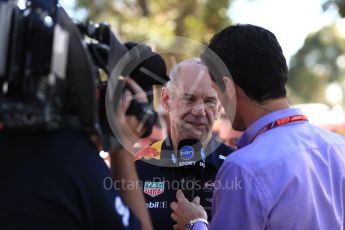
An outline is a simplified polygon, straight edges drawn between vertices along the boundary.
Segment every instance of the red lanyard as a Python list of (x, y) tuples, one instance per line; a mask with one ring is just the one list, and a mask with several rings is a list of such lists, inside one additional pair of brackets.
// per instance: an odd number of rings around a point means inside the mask
[(257, 137), (258, 136), (263, 133), (267, 131), (276, 127), (277, 127), (294, 122), (301, 121), (308, 121), (307, 117), (304, 115), (293, 115), (295, 116), (290, 116), (281, 118), (274, 121), (270, 123), (265, 126), (255, 134), (255, 135), (252, 139), (250, 143), (252, 143)]

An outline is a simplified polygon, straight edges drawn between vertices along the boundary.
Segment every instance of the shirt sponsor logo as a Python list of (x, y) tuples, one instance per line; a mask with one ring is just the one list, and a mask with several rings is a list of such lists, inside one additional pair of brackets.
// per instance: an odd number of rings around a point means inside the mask
[(171, 154), (171, 158), (174, 165), (175, 163), (176, 165), (177, 161), (175, 154)]
[(144, 184), (144, 193), (152, 197), (155, 197), (163, 193), (164, 191), (164, 182), (152, 182), (146, 181)]
[(205, 152), (204, 148), (201, 148), (201, 150), (200, 155), (202, 160), (204, 161), (206, 158)]
[(213, 190), (215, 187), (215, 183), (212, 181), (208, 181), (204, 183), (204, 189), (206, 189)]
[(160, 151), (154, 147), (148, 146), (139, 151), (134, 154), (134, 160), (138, 160), (144, 158), (142, 159), (149, 160), (153, 158), (155, 159), (159, 159), (160, 157)]
[(178, 163), (179, 168), (180, 167), (185, 166), (194, 166), (196, 162), (194, 161), (189, 161), (183, 162), (184, 161)]
[(182, 148), (180, 151), (180, 155), (181, 159), (185, 160), (187, 161), (192, 159), (194, 155), (194, 150), (191, 146), (187, 145), (183, 147)]
[(205, 200), (210, 203), (212, 203), (212, 198), (206, 198)]
[(219, 159), (224, 160), (226, 159), (226, 156), (222, 155), (219, 155)]
[(211, 206), (203, 206), (204, 210), (207, 211), (211, 211), (212, 210)]
[(126, 227), (128, 227), (129, 226), (130, 212), (127, 206), (126, 207), (122, 201), (122, 199), (118, 196), (116, 196), (114, 202), (115, 209), (118, 215), (120, 215), (122, 220), (122, 224)]
[(163, 208), (167, 208), (168, 206), (168, 205), (167, 201), (161, 202), (160, 202), (156, 201), (158, 202), (148, 202), (146, 203), (146, 207), (151, 209), (154, 208), (152, 209)]

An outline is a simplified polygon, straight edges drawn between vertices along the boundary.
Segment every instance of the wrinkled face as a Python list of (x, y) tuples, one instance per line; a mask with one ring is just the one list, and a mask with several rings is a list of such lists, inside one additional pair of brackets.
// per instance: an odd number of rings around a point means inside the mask
[(206, 68), (203, 65), (195, 63), (190, 63), (180, 66), (177, 77), (178, 81), (177, 85), (169, 88), (168, 93), (169, 100), (166, 107), (166, 112), (168, 112), (169, 116), (171, 130), (171, 137), (178, 141), (184, 139), (195, 138), (202, 141), (211, 136), (212, 128), (215, 121), (218, 117), (220, 106), (216, 91), (211, 86), (211, 79)]

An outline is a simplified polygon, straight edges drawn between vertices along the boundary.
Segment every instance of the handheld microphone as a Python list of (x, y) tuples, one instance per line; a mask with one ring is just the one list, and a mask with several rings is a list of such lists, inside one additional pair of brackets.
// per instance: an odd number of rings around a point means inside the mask
[(205, 159), (206, 155), (205, 150), (198, 139), (186, 139), (180, 141), (178, 145), (177, 152), (177, 159), (178, 169), (182, 178), (182, 190), (184, 194), (188, 200), (192, 201), (194, 197), (194, 194), (196, 179), (200, 179), (203, 175), (205, 170)]

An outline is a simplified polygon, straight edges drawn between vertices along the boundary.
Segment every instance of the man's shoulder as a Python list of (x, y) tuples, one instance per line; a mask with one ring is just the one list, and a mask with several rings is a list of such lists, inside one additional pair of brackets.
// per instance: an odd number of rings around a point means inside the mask
[(339, 134), (331, 131), (314, 125), (309, 125), (313, 128), (314, 132), (313, 132), (315, 137), (316, 136), (320, 139), (322, 139), (332, 144), (337, 145), (344, 145), (345, 143), (345, 136)]
[[(305, 123), (298, 127), (296, 126), (288, 126), (284, 127), (284, 132), (278, 129), (273, 129), (258, 136), (254, 142), (237, 150), (226, 159), (226, 164), (230, 163), (246, 169), (252, 172), (256, 172), (264, 170), (268, 168), (280, 167), (282, 166), (281, 162), (290, 162), (289, 165), (293, 165), (296, 167), (302, 162), (311, 162), (309, 158), (310, 156), (309, 151), (319, 152), (318, 156), (326, 153), (331, 149), (341, 149), (345, 144), (345, 137), (307, 123)], [(323, 150), (325, 148), (328, 150)]]

